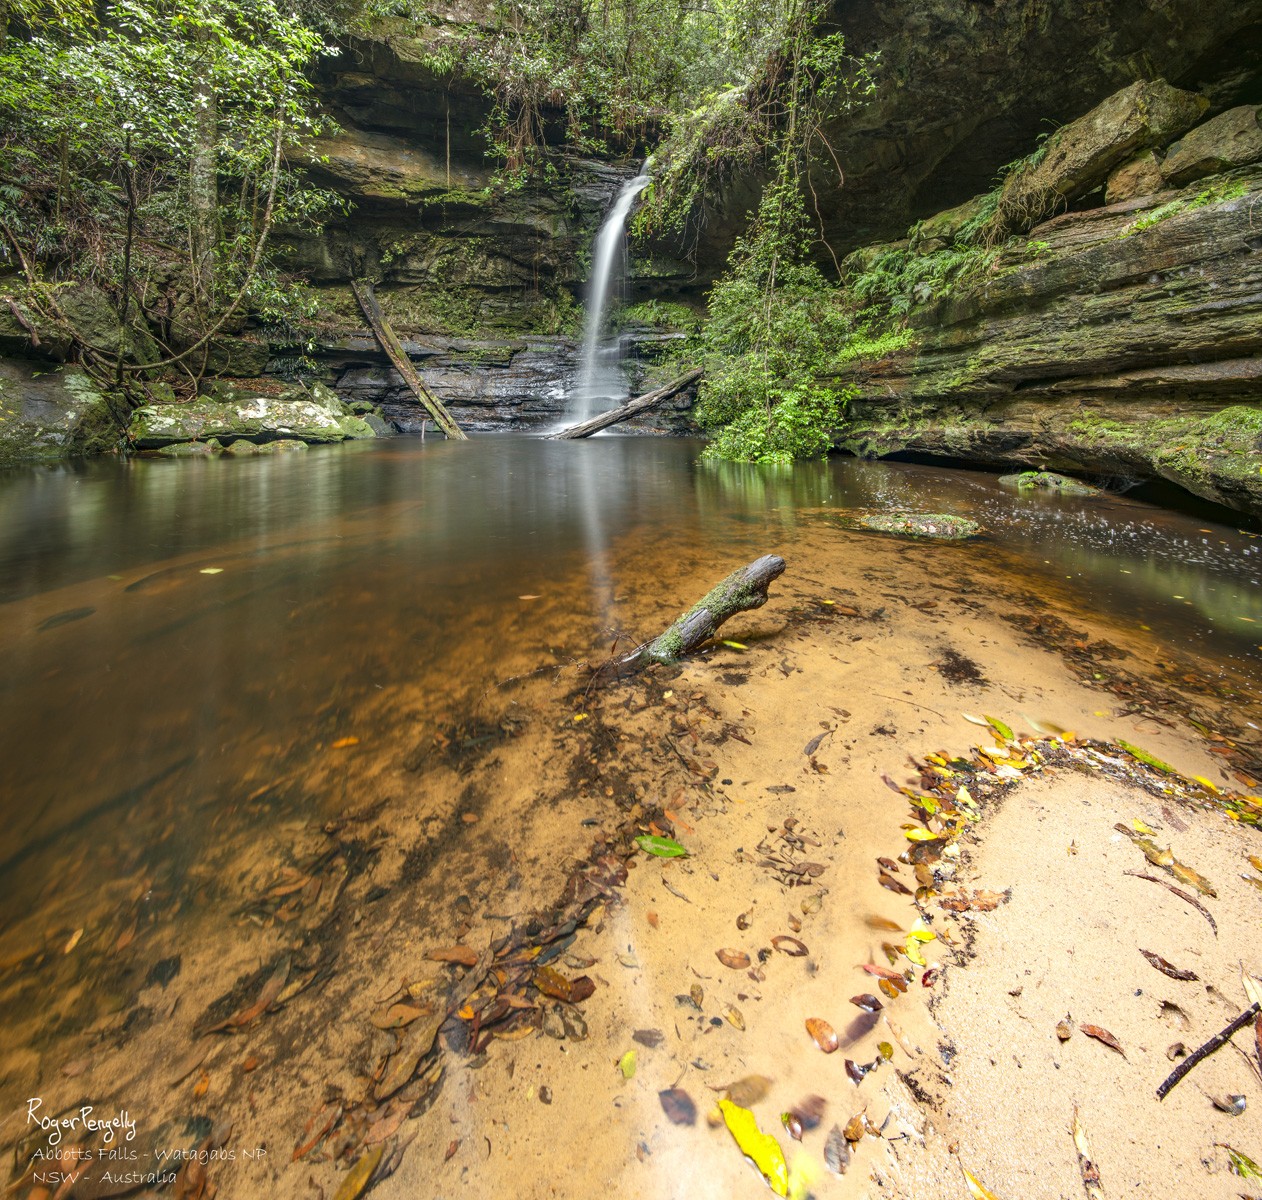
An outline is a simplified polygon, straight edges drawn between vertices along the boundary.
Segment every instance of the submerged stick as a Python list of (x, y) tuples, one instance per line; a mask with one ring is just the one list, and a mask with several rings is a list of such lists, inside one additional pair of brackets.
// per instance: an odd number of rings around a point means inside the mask
[(713, 637), (722, 624), (737, 613), (761, 607), (767, 600), (769, 585), (785, 571), (786, 563), (780, 556), (766, 555), (732, 573), (658, 637), (640, 646), (617, 664), (622, 671), (636, 671), (652, 663), (672, 664)]
[(698, 368), (689, 371), (664, 386), (635, 398), (618, 407), (549, 435), (549, 440), (571, 440), (585, 438), (603, 429), (620, 422), (663, 403), (700, 379), (704, 371)]
[(1229, 1042), (1236, 1032), (1253, 1022), (1262, 1010), (1262, 1005), (1254, 1003), (1224, 1028), (1182, 1061), (1157, 1089), (1157, 1097), (1162, 1100), (1197, 1064)]

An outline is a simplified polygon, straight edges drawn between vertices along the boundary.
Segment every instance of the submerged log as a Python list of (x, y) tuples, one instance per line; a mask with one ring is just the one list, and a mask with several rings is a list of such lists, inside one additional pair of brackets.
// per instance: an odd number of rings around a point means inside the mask
[(439, 399), (424, 385), (395, 333), (382, 312), (370, 282), (361, 280), (351, 280), (351, 288), (380, 346), (413, 394), (428, 411), (447, 438), (453, 440), (468, 440), (466, 435)]
[(760, 607), (767, 601), (769, 585), (785, 571), (786, 563), (780, 556), (766, 555), (732, 573), (654, 640), (640, 646), (617, 664), (622, 672), (636, 671), (652, 663), (671, 664), (714, 637), (722, 623), (738, 613)]
[(689, 371), (666, 385), (637, 397), (618, 407), (549, 435), (550, 440), (570, 440), (584, 438), (604, 429), (663, 403), (700, 379), (704, 371), (698, 368)]

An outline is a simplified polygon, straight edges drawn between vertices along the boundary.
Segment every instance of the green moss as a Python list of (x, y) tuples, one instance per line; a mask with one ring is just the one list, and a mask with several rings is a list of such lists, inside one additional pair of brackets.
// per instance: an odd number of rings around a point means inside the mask
[(632, 326), (648, 326), (667, 331), (691, 333), (697, 330), (701, 322), (697, 313), (680, 303), (655, 299), (651, 299), (621, 309), (617, 317), (619, 327), (626, 328)]
[(1238, 198), (1248, 193), (1249, 188), (1242, 180), (1223, 180), (1192, 197), (1179, 197), (1159, 206), (1140, 217), (1118, 236), (1128, 237), (1153, 227), (1172, 217), (1210, 205)]

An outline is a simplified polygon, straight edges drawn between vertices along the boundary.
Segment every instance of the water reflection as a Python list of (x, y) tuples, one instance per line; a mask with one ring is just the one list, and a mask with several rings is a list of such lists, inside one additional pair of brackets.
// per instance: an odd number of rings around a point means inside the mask
[[(1149, 628), (1155, 644), (1198, 641), (1210, 657), (1255, 669), (1262, 622), (1258, 543), (1249, 535), (1132, 501), (1018, 495), (980, 473), (842, 460), (781, 469), (697, 462), (695, 443), (614, 437), (574, 444), (485, 436), (465, 445), (397, 443), (314, 450), (304, 455), (239, 461), (98, 463), (12, 473), (0, 480), (0, 735), (5, 828), (0, 909), (11, 921), (31, 909), (50, 873), (78, 861), (77, 887), (161, 864), (174, 882), (207, 847), (204, 834), (218, 815), (356, 727), (364, 701), (399, 688), (424, 697), (398, 721), (435, 720), (515, 670), (600, 652), (606, 630), (669, 598), (684, 564), (715, 576), (763, 552), (791, 554), (798, 535), (829, 538), (829, 515), (849, 507), (900, 507), (970, 515), (987, 527), (987, 538), (967, 547), (924, 547), (952, 570), (1005, 570), (1055, 583), (1073, 604)], [(291, 804), (298, 813), (325, 800), (281, 791), (238, 816), (265, 825)], [(838, 556), (859, 535), (837, 532)]]

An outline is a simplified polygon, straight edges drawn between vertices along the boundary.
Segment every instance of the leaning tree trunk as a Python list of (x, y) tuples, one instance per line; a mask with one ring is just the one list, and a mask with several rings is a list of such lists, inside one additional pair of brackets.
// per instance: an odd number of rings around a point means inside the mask
[(405, 351), (397, 335), (382, 312), (370, 281), (352, 279), (351, 288), (380, 346), (417, 400), (421, 402), (449, 440), (467, 440), (467, 436), (440, 400), (424, 385)]
[(196, 97), (195, 116), (189, 170), (190, 189), (191, 251), (195, 292), (203, 310), (203, 320), (208, 324), (215, 305), (216, 273), (215, 254), (218, 237), (218, 200), (216, 152), (217, 146), (217, 97), (209, 84), (202, 84)]
[(698, 368), (689, 371), (668, 384), (633, 399), (618, 407), (550, 435), (551, 440), (571, 440), (585, 438), (601, 430), (659, 405), (699, 380), (704, 372)]
[(634, 671), (654, 663), (668, 664), (676, 661), (715, 636), (720, 626), (737, 613), (760, 607), (767, 602), (769, 585), (785, 571), (786, 563), (780, 556), (765, 555), (729, 575), (661, 635), (638, 648), (619, 662), (620, 671)]

